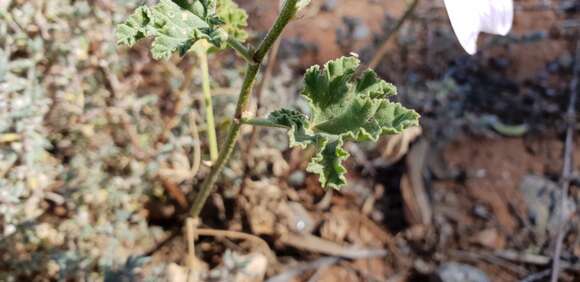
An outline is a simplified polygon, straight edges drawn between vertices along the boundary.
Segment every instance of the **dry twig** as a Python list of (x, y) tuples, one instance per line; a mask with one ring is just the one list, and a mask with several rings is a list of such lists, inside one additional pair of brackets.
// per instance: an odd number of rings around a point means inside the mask
[(221, 237), (225, 237), (233, 239), (238, 239), (245, 240), (253, 242), (262, 249), (263, 253), (267, 258), (271, 265), (277, 264), (277, 260), (275, 254), (270, 248), (266, 241), (259, 237), (252, 234), (245, 233), (234, 231), (227, 230), (205, 229), (196, 229), (196, 235), (201, 236)]
[(570, 89), (570, 98), (568, 108), (566, 115), (567, 126), (565, 146), (564, 157), (564, 163), (562, 175), (562, 187), (560, 203), (560, 219), (556, 241), (555, 250), (553, 256), (552, 272), (550, 281), (557, 282), (559, 276), (561, 256), (563, 246), (563, 242), (566, 232), (568, 219), (565, 211), (568, 200), (567, 198), (572, 174), (573, 164), (574, 136), (576, 116), (576, 104), (580, 75), (580, 39), (577, 42), (576, 50), (575, 67), (573, 73), (573, 77)]
[(268, 279), (267, 282), (283, 282), (290, 281), (297, 276), (301, 275), (305, 272), (326, 267), (333, 265), (339, 261), (339, 258), (335, 257), (323, 257), (314, 261), (301, 264), (295, 267), (293, 267), (279, 274)]
[(396, 34), (407, 20), (412, 16), (417, 6), (418, 6), (419, 0), (414, 0), (409, 6), (401, 18), (397, 22), (393, 28), (386, 34), (383, 40), (381, 45), (369, 63), (368, 68), (373, 69), (378, 65), (385, 55), (388, 50), (388, 44), (392, 35)]
[(188, 277), (188, 282), (195, 282), (199, 281), (199, 277), (196, 268), (195, 244), (196, 228), (199, 223), (199, 219), (189, 218), (186, 221), (186, 230), (187, 244), (188, 254), (187, 265), (189, 270)]
[(308, 250), (314, 252), (350, 259), (361, 259), (366, 258), (381, 257), (386, 255), (388, 251), (381, 249), (365, 249), (353, 246), (343, 246), (331, 241), (322, 239), (313, 235), (300, 235), (289, 233), (281, 237), (281, 241), (285, 244), (298, 248)]

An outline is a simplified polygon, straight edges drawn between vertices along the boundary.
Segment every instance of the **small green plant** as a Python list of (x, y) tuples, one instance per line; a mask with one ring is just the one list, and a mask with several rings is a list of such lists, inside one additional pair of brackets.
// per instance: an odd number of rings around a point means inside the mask
[(235, 114), (226, 139), (218, 155), (215, 134), (208, 138), (216, 156), (210, 173), (205, 179), (193, 202), (191, 216), (197, 217), (211, 192), (218, 177), (231, 156), (243, 125), (276, 127), (288, 130), (290, 146), (306, 147), (313, 146), (317, 152), (310, 162), (308, 171), (319, 175), (322, 187), (338, 189), (346, 183), (346, 170), (342, 163), (349, 155), (343, 147), (344, 141), (376, 141), (381, 135), (398, 133), (409, 127), (418, 125), (419, 114), (396, 103), (390, 102), (388, 98), (396, 94), (396, 86), (381, 80), (373, 70), (359, 71), (360, 63), (356, 57), (343, 57), (329, 62), (322, 67), (314, 66), (308, 69), (304, 77), (304, 89), (301, 94), (309, 101), (310, 110), (309, 115), (290, 109), (283, 109), (273, 112), (265, 119), (252, 119), (245, 116), (254, 83), (264, 58), (284, 29), (300, 10), (309, 4), (310, 0), (286, 0), (270, 31), (257, 47), (246, 47), (243, 43), (247, 37), (245, 30), (247, 15), (231, 0), (162, 0), (152, 7), (142, 6), (125, 22), (119, 25), (117, 32), (118, 43), (130, 46), (142, 38), (151, 37), (153, 41), (151, 50), (154, 58), (165, 59), (176, 53), (183, 55), (191, 51), (198, 54), (203, 73), (207, 125), (212, 126), (213, 120), (209, 90), (209, 76), (207, 72), (207, 52), (232, 47), (247, 63), (245, 77), (239, 95)]

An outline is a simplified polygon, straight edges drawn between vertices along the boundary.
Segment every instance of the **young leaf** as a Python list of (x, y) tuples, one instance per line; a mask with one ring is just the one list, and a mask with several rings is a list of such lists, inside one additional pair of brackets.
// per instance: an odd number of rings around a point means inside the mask
[(246, 12), (238, 6), (238, 4), (231, 0), (217, 0), (217, 15), (224, 23), (222, 27), (228, 34), (231, 37), (241, 42), (243, 42), (247, 40), (248, 35), (246, 31), (247, 23), (248, 16)]
[(419, 116), (415, 111), (407, 109), (397, 103), (390, 102), (387, 97), (396, 95), (396, 87), (380, 79), (373, 70), (366, 70), (359, 79), (354, 77), (360, 62), (356, 57), (343, 57), (329, 62), (322, 68), (317, 65), (307, 70), (304, 79), (305, 86), (302, 94), (309, 103), (311, 115), (308, 119), (300, 113), (284, 109), (273, 113), (268, 117), (272, 123), (289, 128), (290, 145), (304, 147), (311, 144), (316, 147), (318, 153), (311, 161), (308, 167), (308, 171), (319, 174), (321, 183), (325, 187), (339, 188), (346, 183), (345, 176), (346, 169), (342, 165), (342, 161), (348, 157), (348, 153), (342, 147), (346, 137), (355, 141), (377, 140), (383, 134), (397, 134), (410, 127), (417, 126)]
[(337, 189), (346, 184), (346, 179), (345, 175), (347, 171), (341, 162), (349, 157), (349, 153), (342, 148), (344, 141), (340, 138), (334, 141), (330, 142), (322, 137), (317, 145), (319, 149), (318, 153), (311, 161), (308, 165), (307, 170), (309, 172), (318, 174), (320, 183), (324, 187), (331, 187)]
[(288, 134), (291, 147), (300, 147), (304, 149), (308, 145), (316, 143), (316, 138), (313, 134), (309, 129), (309, 122), (306, 116), (300, 112), (292, 110), (286, 109), (282, 109), (271, 113), (268, 118), (272, 123), (289, 128)]
[(130, 16), (128, 20), (118, 26), (116, 33), (119, 44), (131, 46), (141, 39), (147, 37), (153, 37), (152, 50), (153, 57), (156, 59), (168, 58), (173, 53), (177, 51), (182, 55), (188, 51), (199, 40), (204, 39), (220, 49), (224, 47), (228, 37), (227, 33), (220, 27), (223, 23), (215, 13), (216, 0), (196, 0), (191, 4), (187, 1), (178, 1), (162, 0), (157, 4), (151, 7), (145, 6), (141, 6)]

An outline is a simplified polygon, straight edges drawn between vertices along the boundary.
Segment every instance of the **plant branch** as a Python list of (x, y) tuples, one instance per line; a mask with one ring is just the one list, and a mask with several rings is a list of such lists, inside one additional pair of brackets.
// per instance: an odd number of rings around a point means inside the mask
[(289, 129), (291, 128), (278, 124), (274, 123), (271, 121), (267, 119), (253, 118), (243, 118), (242, 120), (241, 118), (241, 123), (245, 125), (249, 125), (265, 127), (281, 128), (285, 129)]
[(368, 68), (373, 69), (378, 65), (385, 55), (388, 50), (388, 44), (392, 35), (396, 34), (407, 20), (409, 19), (414, 12), (417, 6), (418, 6), (419, 0), (413, 0), (401, 18), (397, 22), (393, 28), (388, 31), (383, 40), (379, 48), (369, 63)]
[(267, 53), (271, 48), (279, 37), (282, 32), (287, 24), (295, 15), (297, 11), (296, 5), (299, 0), (287, 0), (282, 8), (278, 17), (273, 26), (266, 36), (260, 44), (257, 49), (253, 57), (255, 62), (262, 62), (262, 61)]
[(218, 147), (216, 131), (215, 126), (215, 122), (211, 92), (208, 61), (207, 52), (207, 48), (200, 48), (203, 49), (196, 52), (198, 56), (202, 75), (203, 100), (203, 105), (205, 109), (208, 139), (210, 151), (210, 158), (212, 162), (216, 161), (218, 157)]
[(557, 282), (559, 276), (561, 260), (560, 258), (563, 247), (563, 242), (567, 228), (566, 228), (568, 219), (566, 213), (568, 198), (567, 200), (570, 183), (572, 177), (574, 145), (574, 135), (576, 120), (576, 104), (577, 96), (580, 86), (580, 40), (578, 40), (576, 48), (575, 67), (573, 73), (573, 78), (570, 87), (570, 98), (566, 117), (567, 127), (564, 154), (564, 162), (562, 176), (562, 188), (560, 202), (560, 214), (558, 230), (556, 241), (555, 250), (553, 256), (552, 272), (550, 281)]
[(244, 46), (244, 44), (237, 40), (233, 38), (229, 38), (227, 42), (228, 46), (229, 46), (233, 49), (245, 60), (249, 63), (253, 63), (254, 61), (251, 49)]
[(191, 216), (195, 218), (198, 217), (207, 199), (213, 190), (214, 185), (231, 155), (235, 147), (240, 131), (242, 125), (241, 121), (244, 113), (247, 109), (248, 104), (256, 77), (263, 59), (265, 55), (272, 46), (297, 11), (296, 6), (297, 0), (287, 0), (274, 25), (262, 42), (253, 56), (253, 62), (248, 63), (243, 84), (238, 99), (234, 121), (230, 126), (226, 140), (221, 152), (217, 160), (213, 165), (209, 175), (207, 176), (195, 198), (191, 210)]

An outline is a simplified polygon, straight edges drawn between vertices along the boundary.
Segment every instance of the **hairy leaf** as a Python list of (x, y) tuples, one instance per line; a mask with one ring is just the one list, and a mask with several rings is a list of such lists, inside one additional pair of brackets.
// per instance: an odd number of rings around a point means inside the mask
[(217, 15), (224, 23), (222, 27), (227, 33), (231, 37), (241, 42), (243, 42), (247, 40), (248, 35), (246, 31), (247, 23), (248, 16), (246, 12), (238, 6), (238, 4), (231, 0), (217, 0)]
[(158, 4), (151, 6), (141, 6), (123, 23), (118, 25), (116, 34), (119, 44), (131, 46), (141, 39), (147, 37), (154, 38), (152, 45), (152, 54), (155, 59), (169, 58), (173, 52), (179, 52), (182, 56), (198, 41), (204, 39), (217, 48), (223, 48), (229, 35), (221, 26), (225, 23), (216, 14), (216, 0), (196, 0), (192, 1), (178, 0), (161, 0)]
[(288, 134), (290, 142), (290, 146), (292, 147), (296, 146), (304, 148), (308, 145), (314, 144), (316, 140), (316, 136), (309, 130), (309, 122), (304, 114), (300, 112), (292, 110), (286, 109), (282, 109), (271, 113), (268, 118), (272, 123), (283, 126), (289, 128)]
[(331, 142), (321, 137), (317, 145), (319, 149), (318, 154), (312, 159), (307, 168), (308, 172), (319, 174), (319, 181), (323, 187), (331, 187), (337, 189), (346, 184), (346, 179), (345, 175), (347, 171), (345, 167), (342, 165), (342, 161), (349, 157), (349, 153), (342, 148), (344, 140), (341, 138)]
[(329, 62), (323, 67), (316, 65), (307, 70), (304, 77), (304, 88), (301, 94), (308, 100), (311, 110), (311, 115), (308, 119), (301, 113), (284, 109), (273, 113), (269, 117), (270, 121), (276, 124), (285, 126), (289, 128), (290, 145), (304, 147), (308, 145), (314, 145), (318, 152), (309, 165), (308, 171), (319, 174), (321, 183), (325, 187), (338, 188), (346, 183), (344, 175), (346, 171), (341, 162), (348, 157), (348, 153), (342, 148), (345, 138), (357, 141), (376, 140), (383, 134), (398, 134), (408, 127), (417, 126), (419, 116), (415, 111), (407, 109), (400, 104), (388, 101), (388, 97), (396, 95), (396, 90), (395, 86), (380, 79), (373, 70), (364, 71), (359, 78), (354, 77), (360, 64), (359, 60), (354, 57), (343, 57)]

